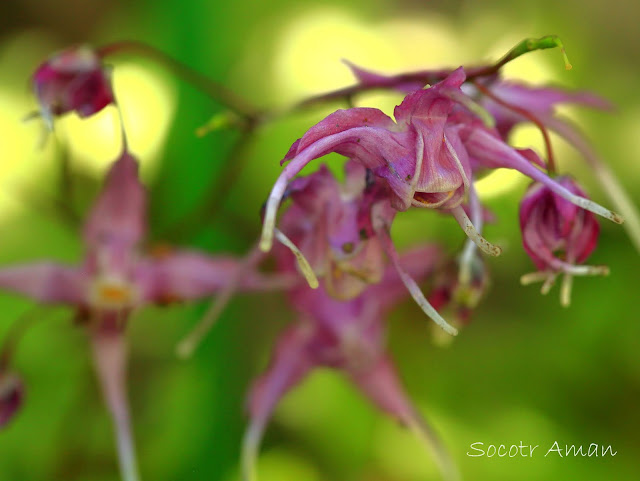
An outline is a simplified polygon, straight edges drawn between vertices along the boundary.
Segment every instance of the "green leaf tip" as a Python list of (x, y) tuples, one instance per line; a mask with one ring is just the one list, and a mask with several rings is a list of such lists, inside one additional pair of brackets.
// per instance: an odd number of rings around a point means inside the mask
[(528, 38), (523, 40), (510, 50), (498, 63), (501, 66), (514, 59), (524, 54), (538, 50), (553, 48), (559, 48), (563, 57), (565, 67), (568, 71), (573, 68), (569, 60), (564, 46), (560, 38), (556, 35), (548, 35), (538, 38)]

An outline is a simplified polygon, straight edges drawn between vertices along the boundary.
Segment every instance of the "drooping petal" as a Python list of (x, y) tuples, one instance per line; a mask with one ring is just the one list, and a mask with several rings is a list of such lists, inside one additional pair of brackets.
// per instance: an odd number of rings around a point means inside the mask
[[(491, 92), (501, 100), (542, 118), (543, 123), (547, 124), (546, 119), (553, 116), (558, 105), (567, 104), (575, 104), (598, 109), (609, 110), (612, 106), (608, 101), (590, 92), (582, 91), (573, 91), (555, 87), (537, 87), (513, 82), (501, 81), (490, 85)], [(507, 137), (513, 127), (520, 122), (527, 122), (526, 118), (516, 112), (498, 104), (489, 98), (485, 98), (485, 104), (496, 120), (496, 127), (503, 138)]]
[[(348, 111), (339, 111), (331, 115), (314, 127), (297, 144), (296, 154), (285, 167), (273, 187), (266, 204), (262, 237), (260, 246), (265, 252), (271, 249), (277, 210), (289, 183), (310, 161), (334, 151), (361, 163), (366, 167), (375, 171), (378, 176), (399, 178), (408, 188), (409, 182), (403, 179), (414, 174), (415, 160), (414, 142), (411, 138), (413, 134), (405, 132), (396, 132), (389, 129), (396, 126), (391, 119), (375, 109), (352, 109)], [(398, 195), (398, 202), (406, 204), (403, 208), (407, 209), (411, 202)], [(401, 159), (410, 159), (406, 163)]]
[(242, 451), (242, 468), (244, 481), (256, 481), (255, 464), (262, 437), (274, 409), (281, 398), (306, 375), (313, 365), (308, 353), (308, 344), (311, 333), (304, 325), (286, 331), (280, 339), (276, 347), (275, 353), (270, 365), (266, 372), (254, 382), (249, 398), (250, 423), (245, 433)]
[(89, 279), (85, 272), (79, 268), (57, 264), (52, 262), (40, 262), (38, 263), (17, 265), (0, 269), (0, 288), (21, 294), (43, 303), (82, 305), (86, 300), (89, 286)]
[(465, 142), (467, 148), (472, 156), (492, 167), (504, 167), (514, 169), (545, 185), (559, 196), (578, 206), (619, 224), (624, 222), (621, 216), (588, 199), (574, 194), (534, 166), (524, 156), (495, 136), (481, 129), (474, 129)]
[(389, 357), (383, 356), (372, 367), (356, 372), (350, 372), (350, 378), (377, 407), (391, 416), (413, 431), (425, 442), (432, 453), (444, 479), (448, 481), (459, 480), (460, 476), (450, 456), (437, 435), (412, 405), (398, 378), (396, 371)]
[(126, 375), (127, 351), (123, 331), (107, 322), (106, 325), (97, 326), (91, 333), (91, 344), (96, 370), (102, 389), (105, 401), (111, 415), (116, 435), (116, 440), (121, 474), (123, 481), (139, 481), (139, 477), (126, 388)]

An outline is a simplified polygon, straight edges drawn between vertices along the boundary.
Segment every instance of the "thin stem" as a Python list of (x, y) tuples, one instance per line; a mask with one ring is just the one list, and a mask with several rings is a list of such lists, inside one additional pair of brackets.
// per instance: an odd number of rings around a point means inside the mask
[(160, 232), (159, 237), (166, 238), (179, 238), (183, 239), (194, 232), (197, 228), (202, 226), (203, 217), (214, 219), (219, 212), (225, 199), (241, 174), (249, 157), (247, 151), (251, 144), (251, 138), (255, 129), (251, 128), (243, 130), (240, 136), (233, 145), (229, 154), (224, 161), (221, 170), (207, 190), (207, 197), (177, 222)]
[[(404, 84), (412, 84), (431, 85), (441, 81), (453, 72), (454, 68), (446, 69), (405, 73), (391, 76), (380, 76), (376, 81), (372, 81), (365, 84), (360, 83), (347, 87), (310, 97), (294, 104), (286, 113), (301, 111), (309, 107), (337, 101), (351, 101), (358, 94), (371, 91), (395, 89)], [(538, 50), (560, 47), (565, 63), (566, 70), (571, 69), (563, 44), (557, 36), (551, 35), (535, 39), (529, 38), (522, 41), (515, 46), (504, 56), (494, 64), (466, 68), (467, 83), (479, 78), (493, 76), (506, 64), (524, 54)]]
[(234, 275), (232, 275), (223, 289), (211, 304), (205, 314), (195, 327), (179, 342), (176, 348), (176, 353), (179, 358), (186, 359), (190, 357), (200, 344), (202, 340), (213, 327), (219, 318), (222, 312), (236, 292), (243, 277), (264, 258), (264, 253), (255, 245), (243, 261)]
[(123, 41), (106, 45), (95, 50), (101, 58), (122, 52), (130, 52), (139, 53), (157, 62), (185, 80), (199, 90), (220, 103), (240, 116), (248, 120), (258, 118), (258, 112), (247, 102), (225, 86), (214, 81), (152, 46), (136, 41)]
[(388, 226), (384, 225), (380, 225), (376, 227), (376, 233), (378, 238), (381, 242), (387, 256), (394, 266), (401, 280), (414, 300), (426, 315), (447, 333), (454, 336), (458, 334), (458, 330), (446, 321), (427, 300), (416, 282), (402, 266), (399, 255), (390, 236)]
[(472, 84), (484, 95), (505, 108), (520, 115), (535, 124), (539, 129), (544, 139), (547, 155), (547, 160), (546, 164), (547, 172), (551, 175), (557, 172), (550, 138), (547, 130), (543, 123), (532, 113), (524, 109), (506, 101), (498, 97), (489, 89), (477, 81), (472, 81)]
[(98, 327), (91, 331), (91, 343), (96, 370), (107, 406), (110, 412), (116, 433), (117, 447), (122, 481), (140, 481), (139, 477), (127, 398), (125, 377), (126, 373), (127, 353), (123, 330), (112, 327)]

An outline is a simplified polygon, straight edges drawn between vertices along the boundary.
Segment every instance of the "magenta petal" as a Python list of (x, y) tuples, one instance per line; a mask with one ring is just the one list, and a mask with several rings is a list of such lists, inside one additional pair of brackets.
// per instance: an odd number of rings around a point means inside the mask
[[(142, 292), (142, 296), (145, 301), (162, 303), (173, 300), (191, 300), (215, 295), (225, 287), (234, 277), (242, 267), (242, 261), (231, 257), (213, 257), (201, 252), (181, 250), (168, 254), (160, 259), (145, 259), (139, 263), (136, 273), (137, 283)], [(237, 289), (241, 291), (246, 290), (265, 290), (281, 288), (286, 276), (264, 276), (253, 270), (249, 270), (239, 281)]]
[(13, 418), (22, 405), (24, 397), (24, 386), (20, 379), (11, 373), (3, 372), (0, 375), (0, 429), (4, 428)]
[(81, 305), (86, 301), (89, 285), (88, 277), (81, 269), (48, 262), (18, 265), (0, 269), (0, 288), (22, 294), (39, 302)]
[[(342, 132), (357, 127), (377, 127), (391, 130), (395, 128), (395, 122), (388, 116), (378, 109), (372, 108), (354, 108), (346, 110), (338, 110), (331, 114), (307, 131), (303, 137), (294, 143), (285, 158), (285, 160), (292, 158), (315, 142), (328, 136)], [(295, 147), (295, 155), (292, 154)]]
[(371, 368), (356, 372), (350, 373), (351, 379), (376, 406), (405, 425), (409, 425), (415, 422), (416, 414), (400, 382), (396, 371), (390, 359), (386, 356), (379, 359)]
[(89, 246), (96, 247), (109, 243), (131, 248), (141, 241), (146, 233), (146, 191), (138, 178), (138, 163), (135, 158), (125, 151), (119, 159), (114, 162), (107, 174), (104, 186), (89, 215), (84, 232), (85, 241)]

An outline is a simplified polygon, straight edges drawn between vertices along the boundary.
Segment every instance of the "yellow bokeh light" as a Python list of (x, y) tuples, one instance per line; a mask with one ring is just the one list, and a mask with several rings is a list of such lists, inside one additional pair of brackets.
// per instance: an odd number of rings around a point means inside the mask
[[(161, 150), (175, 111), (175, 90), (168, 80), (149, 68), (129, 63), (118, 64), (114, 70), (113, 79), (116, 98), (121, 108), (130, 149), (140, 160), (143, 167), (149, 166)], [(87, 119), (82, 119), (71, 113), (58, 121), (57, 126), (69, 146), (73, 163), (96, 173), (101, 171), (118, 156), (122, 147), (118, 116), (116, 108), (112, 106)]]

